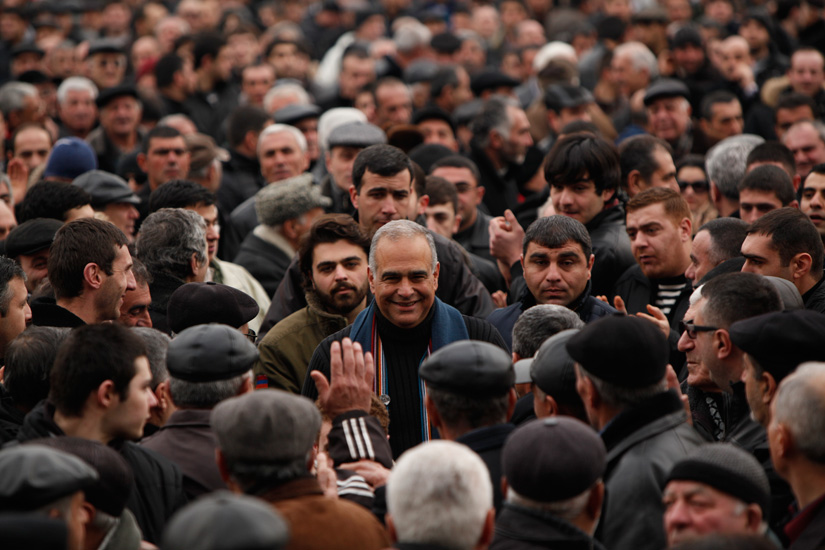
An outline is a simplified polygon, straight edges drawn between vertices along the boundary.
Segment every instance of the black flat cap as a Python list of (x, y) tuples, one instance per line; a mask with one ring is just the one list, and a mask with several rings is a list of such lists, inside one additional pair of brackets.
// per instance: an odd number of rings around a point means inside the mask
[(664, 378), (669, 358), (669, 348), (668, 341), (659, 329), (651, 322), (634, 316), (612, 315), (588, 324), (567, 341), (566, 348), (571, 357), (586, 371), (602, 380), (620, 387), (631, 388), (639, 388), (653, 385)]
[(556, 502), (569, 499), (582, 493), (591, 487), (603, 475), (606, 465), (606, 452), (604, 444), (598, 434), (584, 423), (571, 417), (552, 417), (531, 421), (518, 428), (508, 437), (502, 452), (502, 472), (510, 487), (520, 495), (539, 502)]
[(648, 87), (643, 98), (644, 103), (647, 107), (654, 101), (658, 99), (676, 97), (683, 97), (688, 100), (690, 96), (687, 86), (680, 80), (668, 78), (660, 78)]
[(91, 170), (79, 176), (73, 180), (72, 184), (83, 189), (91, 195), (92, 199), (92, 206), (96, 208), (115, 203), (127, 203), (135, 205), (140, 204), (140, 199), (131, 189), (125, 180), (115, 174), (100, 170)]
[(277, 123), (292, 125), (303, 120), (310, 118), (317, 118), (321, 115), (321, 110), (317, 105), (311, 104), (290, 104), (274, 112), (273, 117)]
[(168, 302), (167, 311), (169, 325), (172, 331), (179, 333), (192, 326), (213, 323), (220, 323), (228, 325), (234, 328), (238, 328), (256, 317), (259, 312), (259, 307), (256, 301), (245, 293), (230, 286), (211, 282), (186, 283), (173, 292)]
[(470, 340), (464, 340), (449, 344), (432, 354), (420, 367), (419, 374), (428, 386), (448, 392), (482, 399), (501, 396), (507, 394), (515, 383), (515, 375), (510, 355), (500, 348), (490, 343)]
[(289, 530), (285, 521), (273, 507), (260, 499), (244, 495), (236, 495), (226, 491), (219, 491), (203, 497), (185, 507), (173, 516), (164, 532), (161, 545), (164, 550), (191, 550), (195, 548), (202, 550), (279, 550), (285, 548), (289, 538)]
[(444, 110), (437, 106), (431, 105), (418, 110), (414, 114), (412, 118), (412, 123), (416, 125), (427, 120), (441, 120), (448, 124), (455, 134), (456, 128), (456, 123), (452, 116)]
[(671, 40), (671, 48), (676, 49), (680, 49), (688, 45), (692, 45), (698, 47), (702, 47), (703, 43), (701, 35), (698, 30), (690, 26), (686, 26), (679, 29), (675, 34)]
[(117, 53), (124, 54), (125, 52), (123, 45), (116, 41), (111, 39), (99, 39), (91, 42), (88, 53), (88, 57), (100, 53)]
[(482, 72), (471, 79), (471, 89), (474, 95), (479, 96), (485, 91), (502, 87), (509, 87), (514, 88), (520, 85), (519, 81), (511, 77), (496, 69), (490, 69)]
[(730, 327), (729, 331), (731, 339), (735, 345), (750, 355), (764, 371), (769, 372), (775, 379), (777, 383), (794, 370), (801, 363), (808, 361), (825, 361), (825, 315), (812, 310), (801, 310), (773, 312), (735, 322)]
[(578, 334), (579, 329), (569, 329), (558, 333), (547, 339), (540, 347), (535, 356), (530, 369), (530, 378), (543, 392), (558, 399), (563, 397), (576, 397), (576, 378), (573, 360), (567, 351), (566, 344), (574, 335)]
[(43, 50), (33, 42), (25, 42), (13, 47), (11, 53), (11, 57), (14, 58), (20, 55), (27, 53), (34, 53), (38, 55), (42, 58), (46, 54)]
[(565, 84), (555, 84), (548, 87), (545, 93), (544, 100), (545, 106), (549, 109), (556, 111), (565, 108), (570, 108), (593, 103), (594, 98), (591, 92), (584, 87)]
[(437, 53), (442, 54), (451, 55), (457, 52), (461, 47), (461, 40), (453, 34), (449, 32), (445, 32), (433, 36), (431, 40), (431, 46)]
[(242, 375), (250, 370), (258, 357), (257, 349), (245, 336), (236, 329), (229, 326), (214, 323), (194, 326), (184, 330), (171, 341), (167, 353), (167, 366), (170, 376), (192, 382), (204, 382), (226, 380)]
[(374, 145), (383, 144), (387, 144), (387, 137), (383, 130), (373, 124), (362, 122), (350, 122), (336, 127), (330, 133), (327, 141), (329, 149), (336, 147), (358, 147), (365, 148)]
[(97, 108), (103, 108), (116, 98), (126, 96), (130, 96), (139, 100), (140, 98), (136, 89), (134, 86), (126, 84), (115, 86), (102, 90), (96, 100)]
[(36, 218), (25, 222), (11, 231), (5, 242), (6, 248), (6, 255), (10, 258), (15, 258), (21, 255), (31, 255), (37, 252), (50, 247), (54, 239), (55, 234), (62, 227), (63, 222), (55, 219), (47, 218)]
[(24, 511), (33, 510), (92, 486), (99, 477), (95, 470), (79, 458), (64, 452), (38, 445), (20, 445), (0, 451), (0, 511)]

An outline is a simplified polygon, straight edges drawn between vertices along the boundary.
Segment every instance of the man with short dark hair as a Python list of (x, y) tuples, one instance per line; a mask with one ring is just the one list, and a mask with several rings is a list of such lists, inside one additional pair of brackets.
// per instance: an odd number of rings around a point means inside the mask
[(232, 81), (232, 63), (230, 46), (220, 34), (214, 31), (207, 31), (196, 34), (193, 38), (192, 54), (196, 81), (194, 93), (184, 101), (185, 109), (197, 126), (199, 131), (211, 136), (218, 142), (223, 142), (224, 134), (222, 125), (239, 102), (239, 91)]
[(825, 237), (825, 164), (816, 164), (804, 179), (802, 186), (801, 195), (800, 210), (808, 216), (817, 229), (821, 236)]
[(749, 227), (747, 236), (741, 248), (745, 261), (742, 271), (780, 277), (793, 283), (799, 292), (807, 309), (825, 313), (825, 285), (823, 285), (823, 260), (825, 249), (817, 229), (806, 215), (794, 208), (781, 208), (768, 213), (756, 221)]
[(813, 99), (807, 95), (793, 92), (781, 96), (773, 110), (774, 114), (774, 131), (777, 138), (780, 142), (784, 141), (784, 135), (794, 124), (803, 120), (812, 120), (816, 118), (817, 106)]
[(386, 143), (386, 135), (381, 129), (372, 124), (361, 122), (349, 122), (336, 127), (329, 133), (326, 150), (324, 156), (327, 173), (320, 183), (322, 193), (333, 201), (328, 208), (328, 212), (341, 213), (352, 215), (356, 212), (349, 195), (349, 189), (352, 185), (352, 170), (356, 157), (364, 148), (374, 145)]
[(176, 179), (185, 179), (189, 173), (190, 156), (183, 135), (176, 129), (166, 126), (156, 126), (146, 136), (143, 142), (142, 151), (137, 157), (138, 164), (147, 176), (146, 192), (141, 192), (141, 198), (146, 202), (149, 194), (166, 182)]
[(196, 83), (192, 65), (192, 60), (188, 58), (184, 59), (176, 53), (169, 53), (159, 59), (155, 67), (155, 75), (159, 98), (163, 105), (163, 114), (168, 115), (187, 112), (184, 103), (194, 92)]
[(0, 364), (2, 362), (9, 344), (31, 323), (32, 313), (27, 300), (28, 296), (25, 283), (25, 274), (22, 268), (12, 260), (5, 257), (0, 257)]
[(151, 294), (149, 289), (149, 285), (152, 280), (152, 276), (140, 260), (133, 258), (133, 272), (136, 282), (136, 286), (134, 290), (127, 290), (120, 311), (120, 316), (117, 322), (129, 327), (152, 327), (152, 321), (149, 312), (149, 308), (151, 304)]
[(775, 166), (766, 165), (756, 167), (749, 171), (738, 187), (740, 199), (740, 215), (742, 220), (750, 224), (754, 222), (760, 217), (773, 210), (784, 207), (799, 208), (791, 178), (783, 169)]
[(643, 190), (653, 187), (664, 187), (678, 190), (676, 179), (676, 168), (673, 161), (670, 145), (663, 140), (649, 135), (639, 135), (624, 140), (619, 147), (619, 152), (622, 174), (622, 186), (630, 199)]
[(825, 125), (818, 121), (804, 120), (793, 124), (784, 135), (782, 142), (793, 154), (797, 164), (797, 174), (804, 179), (815, 165), (825, 162)]
[(260, 108), (251, 106), (238, 106), (229, 116), (227, 122), (227, 140), (229, 147), (230, 159), (223, 163), (223, 174), (220, 187), (217, 193), (222, 210), (228, 214), (244, 201), (255, 194), (265, 184), (262, 180), (260, 166), (257, 156), (258, 137), (261, 132), (271, 121), (271, 117)]
[(405, 83), (394, 77), (386, 77), (376, 82), (374, 92), (376, 107), (376, 124), (380, 127), (401, 124), (409, 124), (412, 119), (412, 94)]
[(693, 237), (690, 255), (690, 263), (685, 272), (685, 276), (690, 279), (694, 288), (703, 283), (705, 277), (715, 268), (728, 261), (740, 259), (743, 264), (744, 260), (741, 256), (741, 245), (747, 234), (748, 224), (740, 219), (727, 217), (714, 219), (702, 225)]
[(32, 323), (36, 325), (77, 327), (86, 324), (97, 324), (115, 320), (120, 316), (120, 308), (126, 291), (135, 289), (135, 279), (131, 271), (132, 261), (125, 234), (109, 222), (88, 218), (76, 220), (64, 225), (56, 234), (49, 251), (48, 264), (48, 278), (54, 290), (56, 302), (50, 302), (45, 299), (35, 300), (32, 305)]
[(744, 125), (742, 105), (736, 95), (729, 91), (721, 90), (707, 94), (703, 99), (701, 106), (701, 115), (699, 126), (706, 139), (706, 147), (709, 148), (724, 139), (736, 135), (742, 134)]

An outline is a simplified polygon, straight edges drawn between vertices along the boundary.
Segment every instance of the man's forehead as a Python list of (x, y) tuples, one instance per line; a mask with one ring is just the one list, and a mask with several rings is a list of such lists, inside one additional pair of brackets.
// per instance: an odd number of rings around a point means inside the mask
[(152, 138), (149, 145), (149, 152), (152, 152), (157, 149), (169, 148), (173, 148), (173, 147), (186, 149), (185, 139), (181, 136), (174, 137), (164, 138), (158, 137)]
[(551, 248), (535, 241), (529, 241), (527, 248), (527, 256), (534, 254), (558, 254), (566, 252), (574, 252), (578, 255), (585, 255), (581, 244), (571, 239), (569, 239), (556, 248)]
[(324, 262), (337, 262), (343, 259), (357, 256), (365, 260), (367, 255), (361, 247), (349, 241), (343, 239), (332, 243), (318, 243), (313, 249), (313, 263), (317, 265)]
[(821, 174), (813, 172), (811, 172), (805, 180), (804, 184), (803, 189), (813, 188), (816, 189), (820, 189), (825, 188), (825, 174)]
[(642, 225), (650, 223), (663, 223), (666, 221), (672, 221), (665, 211), (664, 206), (660, 201), (634, 210), (627, 213), (627, 218), (626, 222), (628, 226), (633, 225)]
[(412, 185), (412, 180), (409, 170), (405, 169), (393, 175), (385, 176), (371, 172), (367, 168), (362, 178), (362, 185), (361, 189), (378, 187), (392, 190), (411, 189)]

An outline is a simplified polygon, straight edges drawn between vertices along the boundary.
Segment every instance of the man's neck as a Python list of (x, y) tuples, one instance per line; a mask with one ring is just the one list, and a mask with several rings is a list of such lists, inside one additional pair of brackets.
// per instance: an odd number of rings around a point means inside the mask
[(825, 469), (820, 465), (813, 464), (802, 459), (798, 459), (796, 464), (785, 473), (786, 479), (791, 487), (800, 509), (804, 508), (825, 494)]
[(99, 419), (90, 415), (72, 416), (67, 416), (56, 410), (53, 418), (56, 425), (68, 436), (77, 437), (88, 440), (97, 441), (106, 445), (112, 440), (112, 437), (104, 433)]
[(795, 284), (801, 295), (803, 295), (809, 291), (818, 284), (821, 279), (821, 275), (819, 279), (818, 279), (810, 272), (798, 280)]
[(472, 212), (468, 219), (463, 219), (459, 227), (459, 232), (464, 231), (472, 227), (475, 223), (478, 217), (478, 212), (477, 208), (473, 208), (471, 212)]
[(506, 162), (501, 159), (497, 151), (488, 147), (483, 149), (483, 151), (497, 172), (501, 172), (507, 168)]
[(359, 305), (351, 311), (345, 316), (347, 320), (348, 324), (352, 324), (360, 312), (364, 310), (366, 306), (366, 296)]
[(69, 311), (81, 319), (87, 324), (98, 324), (108, 320), (100, 318), (99, 313), (96, 309), (92, 300), (79, 297), (68, 299), (59, 299), (56, 301), (57, 305)]
[(186, 93), (181, 89), (174, 86), (170, 86), (161, 90), (161, 94), (174, 101), (183, 102), (187, 97)]
[(203, 93), (209, 93), (214, 91), (215, 83), (213, 78), (205, 71), (202, 70), (197, 73), (197, 86), (199, 91)]

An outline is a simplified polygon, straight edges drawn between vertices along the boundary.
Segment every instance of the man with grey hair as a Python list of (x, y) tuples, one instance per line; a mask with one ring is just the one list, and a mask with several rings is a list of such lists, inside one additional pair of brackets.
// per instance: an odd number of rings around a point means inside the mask
[(311, 104), (310, 98), (307, 92), (300, 84), (292, 82), (283, 82), (275, 85), (266, 93), (263, 99), (263, 108), (270, 116), (274, 116), (275, 112), (289, 105), (307, 105)]
[(711, 198), (721, 217), (730, 216), (737, 212), (739, 208), (739, 195), (738, 186), (746, 174), (747, 158), (750, 152), (758, 145), (764, 142), (763, 138), (750, 134), (745, 134), (724, 139), (709, 150), (706, 156), (706, 169), (710, 185)]
[(3, 116), (7, 129), (7, 134), (12, 135), (19, 126), (27, 122), (43, 123), (46, 117), (45, 106), (35, 86), (27, 83), (12, 81), (0, 87), (0, 111)]
[(169, 344), (167, 355), (169, 393), (175, 410), (158, 432), (142, 441), (141, 445), (162, 455), (179, 466), (183, 475), (184, 489), (190, 501), (209, 492), (226, 488), (214, 460), (216, 441), (209, 423), (211, 411), (220, 402), (252, 390), (251, 369), (258, 356), (257, 350), (244, 334), (227, 325), (208, 324), (195, 326), (184, 330)]
[(163, 208), (147, 217), (142, 226), (136, 241), (137, 255), (152, 276), (150, 287), (152, 302), (149, 309), (153, 327), (168, 334), (171, 332), (167, 320), (167, 305), (172, 293), (179, 287), (188, 282), (204, 282), (208, 266), (206, 234), (206, 227), (202, 216), (190, 210)]
[(771, 406), (772, 418), (768, 428), (768, 439), (772, 461), (778, 474), (790, 483), (799, 512), (787, 525), (786, 532), (790, 540), (790, 548), (799, 549), (821, 548), (825, 542), (825, 462), (825, 439), (821, 438), (825, 430), (825, 363), (804, 363), (780, 383), (776, 396)]
[(259, 281), (269, 296), (273, 296), (290, 263), (295, 256), (301, 239), (309, 230), (314, 220), (324, 213), (324, 208), (331, 204), (331, 200), (321, 194), (320, 188), (312, 183), (311, 175), (305, 173), (266, 187), (259, 191), (254, 198), (255, 210), (260, 223), (245, 238), (233, 263), (243, 266)]
[(75, 136), (84, 140), (94, 127), (97, 117), (96, 101), (98, 94), (98, 89), (92, 81), (82, 76), (72, 76), (63, 81), (57, 90), (58, 113), (61, 121), (59, 138)]
[(449, 441), (431, 441), (417, 446), (402, 455), (391, 473), (387, 486), (387, 502), (388, 512), (385, 520), (390, 537), (400, 548), (421, 546), (467, 550), (486, 548), (492, 538), (495, 512), (492, 506), (492, 488), (486, 467), (476, 454), (460, 444)]
[(659, 75), (658, 65), (656, 57), (650, 49), (640, 42), (627, 42), (615, 47), (610, 67), (615, 81), (622, 95), (627, 99), (640, 90), (647, 88)]
[(503, 216), (506, 209), (515, 209), (518, 204), (518, 197), (524, 186), (536, 173), (525, 173), (524, 164), (533, 142), (530, 132), (530, 124), (525, 112), (514, 99), (495, 95), (485, 103), (481, 112), (472, 122), (473, 135), (470, 156), (481, 172), (481, 179), (479, 183), (485, 190), (483, 202), (492, 216)]
[[(471, 339), (489, 342), (504, 348), (504, 343), (495, 328), (485, 321), (464, 315), (435, 296), (439, 281), (440, 268), (432, 235), (428, 230), (412, 221), (398, 220), (384, 224), (374, 235), (369, 259), (368, 276), (371, 291), (375, 299), (356, 319), (353, 324), (324, 339), (313, 354), (308, 371), (318, 370), (330, 378), (330, 349), (332, 342), (348, 337), (361, 344), (363, 350), (372, 352), (376, 358), (376, 392), (385, 404), (394, 403), (390, 410), (390, 444), (396, 457), (408, 448), (431, 438), (431, 426), (424, 406), (423, 383), (418, 374), (420, 364), (428, 355), (455, 341)], [(318, 395), (315, 384), (308, 376), (302, 394), (313, 399)]]
[(321, 416), (314, 404), (306, 398), (278, 390), (264, 390), (252, 392), (220, 402), (211, 413), (211, 426), (217, 440), (216, 460), (222, 477), (232, 492), (254, 494), (271, 505), (282, 514), (289, 527), (291, 540), (298, 541), (306, 548), (381, 550), (390, 544), (381, 525), (369, 511), (354, 503), (325, 496), (319, 481), (309, 473), (317, 455), (314, 447), (321, 424)]

